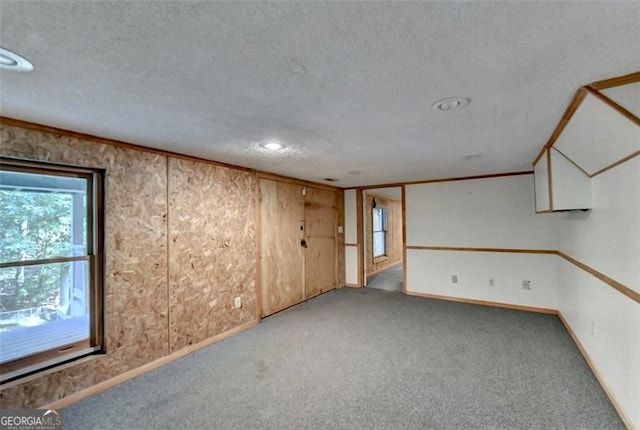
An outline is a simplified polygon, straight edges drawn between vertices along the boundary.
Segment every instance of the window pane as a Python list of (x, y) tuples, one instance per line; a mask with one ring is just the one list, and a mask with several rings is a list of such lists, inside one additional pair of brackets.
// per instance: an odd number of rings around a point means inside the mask
[(89, 338), (90, 329), (88, 313), (89, 296), (88, 269), (87, 261), (68, 262), (18, 267), (8, 267), (0, 269), (0, 362), (6, 362)]
[(382, 256), (386, 254), (386, 232), (374, 232), (373, 237), (373, 251), (374, 257)]
[(87, 213), (86, 206), (87, 180), (83, 178), (35, 174), (19, 172), (4, 171), (0, 173), (0, 262), (10, 262), (82, 255), (86, 255), (86, 239)]
[(375, 232), (377, 231), (381, 231), (383, 226), (383, 221), (382, 216), (383, 218), (382, 209), (380, 208), (374, 208), (372, 213), (372, 217), (373, 231)]

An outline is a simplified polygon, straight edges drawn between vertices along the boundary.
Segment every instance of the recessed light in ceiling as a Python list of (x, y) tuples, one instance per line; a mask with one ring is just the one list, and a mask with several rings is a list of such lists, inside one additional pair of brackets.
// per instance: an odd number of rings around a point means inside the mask
[(462, 157), (462, 160), (465, 161), (469, 161), (478, 159), (478, 160), (482, 159), (482, 155), (478, 154), (474, 154), (472, 155), (467, 155)]
[(33, 65), (29, 61), (17, 54), (6, 49), (0, 47), (0, 69), (25, 72), (31, 71), (34, 69)]
[(432, 105), (432, 109), (435, 111), (445, 112), (463, 108), (469, 105), (471, 99), (463, 97), (451, 97), (443, 99), (437, 101)]
[(261, 148), (262, 147), (269, 150), (274, 151), (280, 150), (285, 148), (286, 147), (282, 144), (278, 142), (274, 141), (270, 141), (260, 144)]
[(360, 175), (362, 172), (358, 170), (352, 170), (347, 172), (350, 175)]

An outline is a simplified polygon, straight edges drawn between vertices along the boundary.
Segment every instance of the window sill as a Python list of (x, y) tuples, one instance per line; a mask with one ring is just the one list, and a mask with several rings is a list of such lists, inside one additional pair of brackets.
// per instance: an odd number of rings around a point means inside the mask
[(382, 255), (384, 256), (374, 257), (373, 262), (374, 264), (377, 263), (388, 260), (389, 258), (389, 256), (387, 255)]
[(63, 371), (67, 369), (93, 361), (106, 356), (106, 354), (90, 350), (86, 350), (81, 352), (87, 355), (80, 355), (76, 358), (68, 358), (68, 361), (58, 364), (53, 364), (49, 367), (40, 370), (36, 370), (32, 373), (25, 374), (24, 376), (19, 376), (6, 382), (0, 383), (0, 391), (27, 383), (44, 377), (51, 374)]

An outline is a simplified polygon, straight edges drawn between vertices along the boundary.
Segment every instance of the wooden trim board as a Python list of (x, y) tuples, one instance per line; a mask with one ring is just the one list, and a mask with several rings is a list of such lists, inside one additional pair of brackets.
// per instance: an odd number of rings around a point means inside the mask
[(364, 225), (363, 194), (362, 190), (356, 190), (356, 224), (358, 245), (357, 248), (357, 283), (359, 287), (364, 286), (364, 263), (365, 265), (364, 256)]
[(605, 89), (637, 82), (640, 82), (640, 70), (626, 75), (598, 81), (591, 83), (589, 86), (597, 90)]
[(406, 295), (420, 297), (437, 300), (456, 302), (461, 303), (494, 307), (531, 312), (547, 314), (557, 315), (558, 310), (554, 309), (520, 305), (489, 301), (448, 296), (439, 295), (428, 293), (424, 293), (412, 291), (407, 291)]
[(580, 87), (575, 93), (569, 105), (562, 116), (547, 142), (540, 151), (532, 164), (535, 165), (542, 156), (545, 150), (553, 145), (564, 129), (588, 93), (586, 87)]
[(413, 250), (422, 250), (445, 251), (457, 251), (480, 252), (490, 252), (513, 253), (547, 254), (557, 254), (557, 250), (541, 249), (526, 249), (504, 248), (490, 248), (468, 247), (432, 246), (406, 246), (406, 249)]
[(592, 95), (607, 105), (611, 108), (615, 110), (626, 118), (634, 123), (635, 125), (640, 126), (640, 118), (639, 118), (622, 106), (605, 95), (595, 89), (590, 87), (586, 87), (586, 90)]
[(358, 243), (345, 243), (345, 245), (344, 243), (345, 247), (357, 247), (358, 245)]
[(626, 427), (630, 430), (634, 428), (629, 418), (625, 414), (617, 399), (604, 380), (598, 371), (586, 350), (569, 324), (563, 316), (561, 312), (557, 311), (556, 313), (559, 319), (567, 331), (583, 357), (602, 388), (612, 404), (614, 408)]
[(581, 269), (587, 272), (601, 281), (607, 284), (621, 293), (638, 303), (640, 303), (640, 293), (633, 290), (593, 268), (559, 251), (555, 252), (561, 257)]
[(639, 155), (640, 155), (640, 151), (637, 151), (627, 156), (622, 159), (615, 162), (610, 165), (603, 168), (597, 171), (590, 175), (588, 176), (592, 177), (596, 176), (609, 170), (621, 164), (634, 158)]
[(41, 407), (44, 409), (58, 409), (66, 407), (99, 393), (116, 386), (121, 383), (141, 375), (151, 370), (155, 369), (192, 353), (200, 349), (220, 341), (228, 337), (248, 329), (258, 324), (260, 320), (256, 319), (219, 334), (201, 342), (191, 345), (167, 356), (161, 358), (92, 386), (50, 403)]
[(502, 177), (525, 175), (533, 174), (533, 171), (530, 170), (526, 171), (519, 171), (498, 173), (477, 175), (470, 176), (442, 178), (412, 181), (393, 183), (380, 184), (363, 186), (347, 187), (343, 189), (348, 190), (352, 189), (356, 190), (362, 190), (382, 188), (387, 188), (402, 187), (406, 185), (414, 185), (434, 183), (445, 182), (450, 182), (480, 179), (486, 179)]
[(402, 185), (401, 190), (401, 201), (402, 223), (402, 263), (403, 267), (402, 282), (402, 290), (406, 295), (407, 289), (407, 244), (406, 213), (406, 189), (404, 185)]

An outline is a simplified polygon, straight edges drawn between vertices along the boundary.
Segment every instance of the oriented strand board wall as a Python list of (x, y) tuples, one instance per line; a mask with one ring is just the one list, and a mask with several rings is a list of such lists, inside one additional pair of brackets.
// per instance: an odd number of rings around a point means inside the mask
[(9, 384), (1, 390), (0, 408), (37, 407), (162, 357), (168, 353), (168, 297), (167, 293), (166, 156), (138, 151), (9, 126), (0, 126), (0, 153), (5, 156), (106, 169), (106, 221), (105, 250), (106, 260), (105, 275), (106, 355), (96, 356), (60, 370), (34, 378), (26, 378), (27, 382)]
[[(255, 240), (255, 176), (248, 172), (192, 161), (169, 158), (169, 265), (171, 352), (199, 342), (239, 325), (254, 320), (256, 315), (255, 274), (256, 269)], [(242, 297), (242, 308), (234, 309), (234, 297)]]

